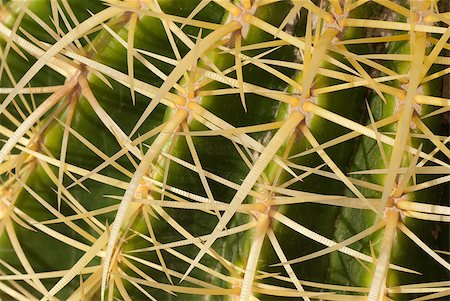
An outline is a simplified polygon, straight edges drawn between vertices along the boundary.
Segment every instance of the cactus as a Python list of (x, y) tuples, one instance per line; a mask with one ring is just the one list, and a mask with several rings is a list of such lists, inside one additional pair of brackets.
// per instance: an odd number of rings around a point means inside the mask
[(298, 0), (66, 0), (3, 1), (0, 8), (0, 299), (10, 300), (444, 300), (450, 295), (449, 272), (449, 164), (448, 93), (450, 14), (447, 0), (386, 1)]

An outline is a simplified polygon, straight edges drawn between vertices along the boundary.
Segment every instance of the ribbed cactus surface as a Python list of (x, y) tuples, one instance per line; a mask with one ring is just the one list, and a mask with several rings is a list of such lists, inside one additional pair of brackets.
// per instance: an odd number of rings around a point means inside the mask
[(448, 1), (328, 0), (45, 0), (3, 1), (0, 8), (0, 294), (2, 300), (274, 300), (445, 300), (450, 296), (449, 117), (450, 13)]

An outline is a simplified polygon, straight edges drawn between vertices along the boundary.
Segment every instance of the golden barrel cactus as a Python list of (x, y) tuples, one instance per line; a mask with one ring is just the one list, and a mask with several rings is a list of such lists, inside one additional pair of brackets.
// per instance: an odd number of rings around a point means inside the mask
[(448, 0), (115, 0), (1, 0), (0, 13), (0, 296), (2, 300), (263, 300), (446, 300), (450, 294), (449, 233), (449, 84), (450, 16)]

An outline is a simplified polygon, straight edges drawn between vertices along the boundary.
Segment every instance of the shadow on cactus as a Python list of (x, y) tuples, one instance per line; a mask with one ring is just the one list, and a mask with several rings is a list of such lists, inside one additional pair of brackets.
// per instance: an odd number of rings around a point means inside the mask
[(449, 117), (449, 64), (450, 13), (447, 1), (231, 0), (74, 0), (2, 1), (0, 8), (0, 296), (2, 300), (236, 300), (445, 300), (450, 296)]

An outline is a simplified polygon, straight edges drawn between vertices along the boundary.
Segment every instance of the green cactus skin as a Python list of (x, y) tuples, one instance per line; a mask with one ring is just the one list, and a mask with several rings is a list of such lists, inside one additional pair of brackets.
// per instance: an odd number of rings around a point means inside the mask
[[(0, 295), (2, 300), (337, 300), (443, 300), (449, 296), (449, 203), (448, 95), (443, 92), (447, 84), (448, 12), (444, 1), (325, 1), (214, 1), (132, 0), (122, 1), (5, 1), (0, 7), (0, 201)], [(46, 107), (58, 92), (62, 95), (33, 120), (40, 108)], [(49, 87), (47, 93), (27, 92), (28, 88)], [(345, 241), (359, 235), (359, 239), (346, 245)]]

